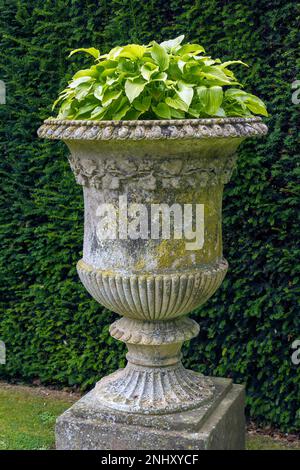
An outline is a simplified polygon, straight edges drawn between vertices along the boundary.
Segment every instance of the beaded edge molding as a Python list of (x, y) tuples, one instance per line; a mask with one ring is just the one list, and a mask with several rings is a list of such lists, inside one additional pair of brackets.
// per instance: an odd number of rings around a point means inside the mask
[(225, 118), (203, 119), (168, 120), (114, 121), (63, 120), (53, 119), (47, 119), (37, 132), (40, 138), (46, 138), (56, 140), (125, 140), (190, 139), (234, 137), (243, 138), (251, 136), (265, 135), (268, 131), (268, 128), (258, 116), (253, 118)]

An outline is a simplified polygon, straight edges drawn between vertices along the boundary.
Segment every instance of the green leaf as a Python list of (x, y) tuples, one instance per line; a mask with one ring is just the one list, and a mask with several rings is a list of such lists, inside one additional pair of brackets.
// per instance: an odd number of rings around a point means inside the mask
[(200, 113), (197, 109), (190, 107), (189, 106), (188, 113), (188, 114), (192, 116), (192, 117), (199, 118), (200, 114)]
[(120, 90), (114, 90), (110, 91), (108, 90), (103, 96), (102, 100), (102, 104), (105, 108), (106, 107), (112, 103), (112, 101), (117, 100), (115, 99), (119, 98), (122, 93), (122, 91)]
[(87, 113), (93, 109), (95, 108), (95, 104), (87, 104), (83, 106), (78, 110), (78, 111), (76, 115), (76, 119), (79, 115), (80, 116)]
[(54, 102), (52, 106), (52, 110), (54, 109), (59, 102), (66, 99), (66, 98), (70, 98), (70, 99), (75, 95), (75, 91), (72, 89), (64, 89), (59, 96)]
[(115, 74), (112, 76), (107, 78), (106, 83), (109, 87), (110, 86), (116, 83), (117, 83), (121, 80), (122, 76), (120, 77), (121, 76), (116, 76), (116, 74)]
[(177, 65), (179, 69), (182, 72), (180, 73), (184, 73), (184, 68), (186, 64), (186, 61), (180, 60), (178, 60)]
[(114, 114), (113, 115), (112, 119), (115, 120), (121, 120), (126, 114), (129, 110), (130, 109), (130, 105), (129, 104), (125, 104)]
[(170, 110), (171, 114), (171, 118), (180, 119), (184, 119), (185, 117), (185, 112), (178, 109), (171, 108)]
[(146, 96), (148, 97), (144, 97), (141, 101), (141, 99), (137, 100), (137, 99), (133, 101), (134, 108), (139, 111), (145, 112), (148, 111), (149, 108), (151, 103), (151, 98), (150, 96)]
[(218, 85), (221, 86), (228, 85), (237, 84), (237, 82), (234, 82), (227, 76), (219, 65), (214, 65), (216, 66), (205, 66), (199, 71), (199, 75), (204, 78), (208, 79), (207, 80), (213, 82), (210, 84), (214, 85)]
[(192, 101), (194, 93), (194, 91), (192, 87), (182, 82), (179, 82), (178, 85), (178, 89), (177, 93), (181, 100), (185, 102), (187, 105), (189, 107)]
[(226, 97), (242, 97), (242, 98), (246, 96), (247, 94), (246, 92), (240, 89), (236, 88), (229, 88), (231, 89), (227, 89), (225, 93)]
[(77, 87), (83, 83), (93, 80), (91, 76), (81, 76), (83, 77), (76, 78), (76, 79), (71, 81), (69, 85), (70, 88), (75, 88)]
[(179, 50), (178, 49), (177, 54), (182, 56), (182, 55), (186, 54), (197, 55), (198, 53), (205, 52), (205, 50), (203, 47), (203, 46), (196, 44), (186, 44), (182, 46), (181, 46)]
[(152, 108), (155, 114), (160, 118), (166, 119), (170, 119), (171, 118), (171, 114), (169, 106), (165, 103), (160, 103), (155, 107), (156, 106), (152, 106)]
[(78, 101), (80, 101), (88, 95), (90, 90), (91, 90), (92, 84), (88, 84), (84, 83), (82, 84), (76, 88), (75, 89), (75, 96)]
[(151, 79), (151, 82), (158, 81), (164, 81), (164, 83), (167, 79), (167, 73), (163, 72), (160, 72)]
[(102, 72), (101, 76), (102, 80), (104, 78), (113, 76), (115, 73), (115, 68), (111, 67), (106, 69)]
[(241, 64), (247, 67), (249, 67), (248, 64), (240, 60), (232, 60), (234, 61), (229, 61), (225, 62), (220, 65), (221, 68), (224, 68), (230, 65), (235, 64)]
[(91, 114), (91, 118), (94, 119), (99, 117), (103, 114), (104, 110), (105, 109), (101, 106), (96, 106), (98, 107), (95, 107)]
[(59, 110), (58, 118), (61, 119), (70, 118), (68, 117), (72, 116), (72, 104), (74, 104), (70, 101), (64, 101)]
[(225, 108), (220, 107), (215, 114), (216, 117), (226, 117), (226, 113), (224, 109)]
[(129, 109), (125, 116), (124, 117), (125, 120), (137, 120), (142, 113), (140, 111), (133, 109)]
[(97, 77), (98, 73), (96, 67), (95, 68), (94, 66), (89, 69), (84, 69), (77, 72), (73, 77), (73, 79), (76, 79), (84, 76)]
[(97, 85), (94, 90), (94, 96), (101, 101), (103, 96), (103, 86), (101, 85)]
[(245, 103), (249, 110), (255, 114), (259, 114), (267, 117), (268, 115), (267, 109), (266, 109), (265, 105), (262, 100), (255, 96), (250, 94), (248, 94), (248, 96), (246, 100), (245, 99)]
[(125, 91), (126, 95), (131, 103), (132, 103), (134, 99), (138, 97), (142, 92), (145, 86), (146, 82), (139, 79), (132, 80), (128, 79), (127, 79), (125, 83)]
[(165, 49), (154, 41), (151, 50), (151, 56), (155, 62), (156, 62), (162, 72), (168, 69), (169, 63), (169, 57)]
[(146, 62), (141, 68), (141, 74), (144, 79), (148, 81), (150, 80), (152, 75), (156, 72), (158, 71), (158, 66), (150, 62)]
[(161, 43), (159, 44), (168, 52), (170, 52), (176, 50), (183, 40), (185, 36), (183, 35), (181, 35), (172, 40), (164, 41)]
[(117, 46), (112, 49), (111, 50), (107, 56), (110, 59), (117, 59), (123, 48), (124, 47), (118, 46)]
[(221, 87), (219, 86), (208, 87), (202, 86), (197, 88), (197, 92), (200, 104), (202, 108), (205, 113), (211, 115), (215, 115), (219, 109), (222, 103), (223, 99), (223, 91)]
[(72, 51), (71, 52), (69, 55), (69, 57), (73, 56), (76, 53), (80, 52), (84, 52), (88, 54), (93, 56), (96, 60), (97, 59), (100, 57), (100, 51), (97, 49), (93, 47), (89, 48), (79, 48)]
[(257, 97), (242, 90), (234, 88), (228, 89), (225, 93), (226, 98), (230, 100), (237, 101), (244, 110), (246, 106), (253, 114), (260, 114), (264, 116), (268, 116), (268, 113), (264, 104), (262, 100)]
[(138, 59), (142, 57), (146, 51), (147, 50), (146, 46), (139, 45), (135, 44), (130, 44), (128, 45), (123, 47), (120, 52), (118, 52), (117, 56), (120, 57), (126, 57), (130, 59)]
[(188, 111), (188, 107), (189, 108), (187, 104), (177, 96), (173, 97), (175, 98), (167, 97), (165, 100), (166, 104), (171, 107), (177, 110), (180, 110), (185, 112)]

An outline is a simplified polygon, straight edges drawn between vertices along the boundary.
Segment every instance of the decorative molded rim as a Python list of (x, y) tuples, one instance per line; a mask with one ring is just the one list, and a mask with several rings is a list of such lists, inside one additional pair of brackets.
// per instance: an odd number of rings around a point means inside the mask
[(38, 130), (38, 137), (58, 140), (142, 140), (189, 139), (222, 138), (228, 137), (245, 138), (251, 136), (265, 135), (268, 129), (260, 117), (255, 117), (251, 118), (223, 118), (201, 119), (167, 120), (111, 121), (69, 120), (47, 119), (44, 123)]
[(130, 318), (122, 317), (111, 325), (109, 330), (111, 335), (116, 339), (131, 344), (158, 345), (174, 344), (174, 343), (186, 341), (198, 336), (200, 329), (199, 325), (193, 320), (187, 317), (176, 318), (172, 320), (158, 321), (135, 320)]

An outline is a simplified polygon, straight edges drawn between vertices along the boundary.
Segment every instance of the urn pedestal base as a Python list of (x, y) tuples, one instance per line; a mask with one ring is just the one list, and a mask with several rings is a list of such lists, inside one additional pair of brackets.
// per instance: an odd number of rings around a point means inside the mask
[(232, 384), (232, 380), (220, 378), (208, 378), (214, 385), (214, 395), (203, 404), (191, 410), (158, 415), (131, 413), (114, 410), (105, 406), (98, 400), (97, 387), (87, 394), (62, 415), (58, 418), (56, 426), (56, 449), (61, 450), (214, 450), (240, 450), (245, 448), (244, 390), (244, 386)]
[(112, 324), (110, 328), (110, 334), (115, 338), (126, 343), (128, 350), (126, 357), (128, 362), (124, 369), (120, 369), (99, 381), (94, 389), (98, 403), (112, 409), (129, 413), (150, 414), (154, 415), (172, 413), (195, 408), (207, 402), (212, 398), (215, 388), (210, 379), (197, 372), (185, 369), (181, 361), (181, 349), (183, 342), (197, 336), (200, 326), (193, 320), (187, 317), (165, 321), (141, 321), (123, 317)]

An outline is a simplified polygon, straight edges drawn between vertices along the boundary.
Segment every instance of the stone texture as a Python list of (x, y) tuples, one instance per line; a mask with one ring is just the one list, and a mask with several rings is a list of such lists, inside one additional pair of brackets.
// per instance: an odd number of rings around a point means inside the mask
[[(181, 361), (182, 342), (197, 335), (199, 328), (185, 316), (192, 310), (206, 302), (221, 284), (228, 268), (222, 249), (222, 199), (223, 187), (229, 180), (235, 165), (237, 148), (245, 138), (265, 135), (267, 128), (260, 118), (246, 118), (136, 121), (63, 121), (55, 119), (46, 120), (37, 133), (41, 137), (64, 140), (71, 153), (69, 160), (76, 180), (83, 188), (85, 211), (83, 255), (77, 266), (80, 279), (88, 291), (98, 302), (125, 317), (113, 324), (110, 330), (113, 337), (126, 343), (128, 350), (126, 367), (100, 380), (94, 390), (76, 404), (57, 421), (57, 448), (142, 449), (165, 449), (242, 448), (244, 444), (243, 393), (241, 388), (221, 379), (212, 379), (184, 368)], [(147, 220), (153, 205), (200, 205), (205, 208), (201, 216), (204, 221), (201, 250), (194, 245), (187, 250), (185, 238), (152, 236), (149, 226), (144, 237), (133, 239), (121, 236), (125, 228), (121, 228), (115, 240), (99, 237), (98, 227), (99, 219), (98, 208), (104, 203), (109, 205), (110, 211), (124, 221), (124, 197), (129, 204), (142, 205), (147, 209), (143, 221)], [(169, 228), (174, 234), (175, 215)]]
[(103, 450), (199, 450), (236, 450), (245, 448), (244, 390), (243, 386), (233, 385), (229, 379), (210, 378), (215, 388), (215, 394), (209, 401), (194, 410), (162, 415), (143, 415), (118, 412), (104, 407), (94, 390), (89, 393), (58, 418), (56, 428), (56, 449), (75, 450), (79, 449), (86, 450), (94, 449)]
[(199, 266), (195, 269), (176, 273), (149, 273), (133, 274), (108, 272), (97, 269), (80, 260), (77, 265), (77, 270), (82, 283), (90, 294), (101, 304), (111, 310), (127, 317), (143, 320), (160, 321), (178, 317), (188, 313), (211, 297), (221, 284), (228, 269), (227, 260), (222, 259), (209, 266)]
[(112, 336), (125, 342), (128, 348), (127, 358), (128, 362), (127, 366), (100, 380), (95, 389), (101, 403), (111, 408), (132, 413), (149, 414), (161, 414), (194, 408), (212, 398), (214, 391), (214, 386), (210, 379), (201, 374), (184, 368), (181, 362), (181, 349), (183, 341), (190, 339), (198, 334), (199, 328), (196, 322), (186, 317), (174, 320), (162, 321), (145, 321), (122, 318), (111, 325), (110, 332)]
[(153, 120), (147, 121), (143, 120), (133, 121), (96, 121), (68, 120), (48, 119), (39, 130), (38, 135), (49, 139), (59, 139), (66, 140), (70, 139), (103, 140), (140, 140), (149, 139), (154, 140), (159, 139), (198, 139), (202, 137), (233, 137), (257, 135), (267, 132), (267, 127), (259, 117), (245, 118), (226, 118), (170, 120)]

